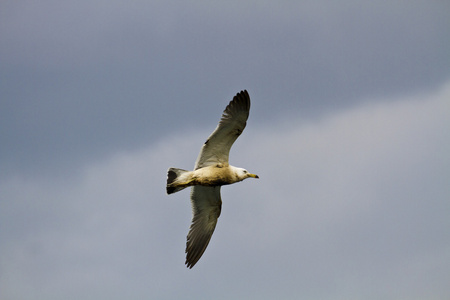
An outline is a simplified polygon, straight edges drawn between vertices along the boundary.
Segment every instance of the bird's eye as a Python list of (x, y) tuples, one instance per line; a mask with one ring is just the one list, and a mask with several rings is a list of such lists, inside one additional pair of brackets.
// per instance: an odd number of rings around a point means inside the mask
[(244, 171), (245, 174), (249, 172), (245, 170)]

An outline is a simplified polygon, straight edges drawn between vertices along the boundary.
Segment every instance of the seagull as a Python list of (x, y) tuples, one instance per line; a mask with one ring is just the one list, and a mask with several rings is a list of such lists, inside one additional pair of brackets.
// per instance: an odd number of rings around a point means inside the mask
[(229, 152), (232, 145), (244, 130), (249, 115), (250, 105), (249, 93), (245, 90), (238, 93), (228, 105), (224, 111), (217, 127), (202, 146), (193, 171), (189, 171), (177, 168), (169, 168), (167, 175), (167, 181), (166, 190), (169, 195), (192, 185), (190, 196), (193, 216), (189, 232), (187, 236), (186, 251), (186, 259), (185, 263), (188, 268), (192, 268), (200, 259), (208, 245), (215, 228), (221, 212), (221, 199), (220, 190), (221, 186), (236, 183), (248, 178), (259, 178), (258, 175), (253, 174), (244, 169), (229, 165)]

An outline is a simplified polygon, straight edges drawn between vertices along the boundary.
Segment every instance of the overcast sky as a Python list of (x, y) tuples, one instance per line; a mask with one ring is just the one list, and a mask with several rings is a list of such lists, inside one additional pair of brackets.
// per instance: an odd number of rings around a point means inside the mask
[[(221, 1), (42, 1), (3, 1), (0, 5), (0, 299), (359, 299), (450, 299), (450, 291), (450, 58), (450, 1)], [(252, 106), (247, 127), (230, 152), (230, 162), (260, 176), (259, 180), (249, 180), (222, 188), (223, 208), (215, 233), (203, 257), (191, 271), (184, 266), (186, 236), (191, 218), (188, 190), (169, 196), (165, 194), (166, 170), (172, 166), (191, 170), (203, 142), (216, 126), (222, 112), (234, 95), (244, 88), (250, 92)]]

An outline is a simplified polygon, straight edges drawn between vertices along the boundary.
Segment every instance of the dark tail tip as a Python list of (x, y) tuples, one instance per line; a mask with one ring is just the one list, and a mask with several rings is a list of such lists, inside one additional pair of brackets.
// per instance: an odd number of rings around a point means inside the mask
[(166, 190), (167, 194), (171, 194), (175, 192), (175, 187), (171, 187), (170, 185), (174, 182), (177, 177), (176, 171), (175, 173), (172, 169), (169, 169), (167, 175), (167, 183)]
[(187, 186), (178, 187), (180, 186), (173, 186), (176, 182), (178, 177), (184, 173), (189, 171), (185, 170), (176, 168), (169, 168), (168, 172), (167, 173), (167, 181), (166, 190), (167, 194), (171, 194), (179, 191), (185, 188)]
[(172, 169), (169, 169), (167, 175), (167, 185), (169, 185), (174, 182), (177, 177), (177, 173)]
[(171, 187), (167, 186), (166, 189), (167, 194), (169, 194), (169, 195), (175, 192), (176, 189), (173, 187)]

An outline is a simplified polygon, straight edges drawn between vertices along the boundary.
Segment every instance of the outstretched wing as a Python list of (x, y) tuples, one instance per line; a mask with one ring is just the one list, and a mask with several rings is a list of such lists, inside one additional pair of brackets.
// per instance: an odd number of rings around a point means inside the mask
[(248, 119), (250, 107), (250, 98), (248, 93), (245, 89), (236, 95), (223, 112), (221, 119), (217, 127), (204, 144), (197, 159), (195, 166), (195, 169), (197, 169), (219, 163), (228, 163), (229, 154), (230, 148), (245, 128), (247, 119)]
[[(245, 90), (237, 94), (225, 109), (218, 125), (214, 131), (209, 137), (203, 146), (198, 157), (194, 168), (197, 169), (219, 163), (228, 163), (229, 151), (234, 142), (244, 130), (249, 115), (250, 105), (250, 99), (247, 91)], [(201, 186), (193, 186), (191, 190), (191, 203), (193, 212), (193, 216), (190, 230), (187, 236), (186, 253), (186, 264), (188, 268), (192, 268), (196, 264), (203, 254), (208, 245), (217, 223), (218, 218), (221, 212), (221, 205), (220, 186), (213, 187)]]
[(200, 259), (208, 245), (215, 228), (217, 220), (220, 215), (222, 202), (220, 195), (220, 186), (213, 187), (199, 186), (193, 186), (191, 190), (191, 201), (193, 213), (193, 217), (189, 232), (187, 236), (186, 253), (186, 261), (185, 263), (188, 268), (192, 268), (197, 262)]

